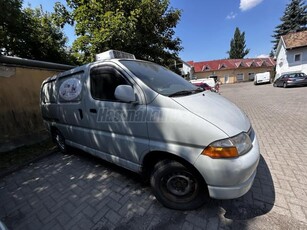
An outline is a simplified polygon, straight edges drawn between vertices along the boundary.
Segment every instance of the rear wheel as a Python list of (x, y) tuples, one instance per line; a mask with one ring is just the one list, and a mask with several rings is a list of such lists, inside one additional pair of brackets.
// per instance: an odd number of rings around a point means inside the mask
[(184, 210), (188, 210), (195, 209), (203, 205), (207, 194), (202, 178), (196, 173), (182, 164), (178, 162), (170, 160), (164, 160), (157, 163), (154, 168), (153, 172), (150, 179), (151, 185), (153, 189), (153, 192), (158, 200), (165, 206), (172, 209)]
[(67, 145), (65, 143), (65, 139), (61, 133), (60, 131), (56, 130), (55, 130), (53, 134), (53, 138), (60, 151), (63, 153), (66, 153), (67, 151)]

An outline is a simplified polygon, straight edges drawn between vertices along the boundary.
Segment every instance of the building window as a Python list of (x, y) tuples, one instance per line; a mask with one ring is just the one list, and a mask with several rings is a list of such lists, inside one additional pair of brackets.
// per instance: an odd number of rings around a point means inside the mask
[(225, 64), (221, 64), (220, 66), (219, 64), (219, 69), (225, 69), (227, 66)]
[(254, 75), (256, 74), (252, 73), (248, 73), (249, 79), (251, 81), (255, 80), (254, 79)]
[(229, 83), (229, 75), (224, 75), (224, 83)]
[(237, 75), (237, 81), (243, 81), (244, 79), (244, 74), (242, 73), (238, 74)]
[(208, 65), (203, 67), (203, 71), (207, 71), (211, 69), (210, 68)]
[(256, 63), (253, 61), (252, 62), (250, 65), (250, 67), (257, 67)]
[(300, 62), (301, 60), (301, 53), (297, 54), (295, 54), (294, 57), (294, 62)]

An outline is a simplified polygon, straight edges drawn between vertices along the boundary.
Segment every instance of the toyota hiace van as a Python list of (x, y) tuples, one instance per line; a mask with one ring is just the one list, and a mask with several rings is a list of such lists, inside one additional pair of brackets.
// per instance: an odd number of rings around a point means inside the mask
[(259, 148), (256, 135), (248, 118), (237, 106), (220, 95), (198, 88), (180, 76), (161, 66), (151, 62), (135, 59), (133, 55), (112, 50), (98, 56), (98, 61), (78, 67), (49, 78), (42, 83), (41, 90), (41, 111), (44, 122), (61, 151), (65, 152), (69, 145), (130, 170), (141, 174), (148, 178), (157, 199), (166, 207), (181, 210), (194, 209), (202, 205), (208, 196), (218, 199), (231, 199), (239, 197), (248, 192), (254, 180), (259, 159)]

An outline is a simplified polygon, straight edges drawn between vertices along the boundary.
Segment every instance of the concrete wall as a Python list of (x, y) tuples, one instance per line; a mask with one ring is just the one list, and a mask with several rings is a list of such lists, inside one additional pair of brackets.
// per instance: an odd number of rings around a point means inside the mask
[[(39, 104), (40, 88), (42, 81), (46, 78), (73, 67), (50, 63), (7, 57), (8, 58), (2, 56), (0, 62), (0, 140), (0, 144), (3, 145), (3, 143), (9, 142), (17, 138), (34, 134), (44, 130), (44, 128), (41, 116)], [(13, 65), (14, 59), (16, 59), (19, 63)], [(42, 66), (47, 65), (47, 68), (41, 67), (35, 67), (35, 65)], [(27, 62), (24, 66), (20, 62)], [(50, 68), (54, 65), (54, 69)], [(9, 63), (4, 63), (8, 60)]]
[[(0, 139), (9, 139), (39, 131), (43, 129), (42, 120), (40, 114), (39, 103), (40, 85), (44, 79), (55, 74), (60, 71), (52, 71), (48, 70), (18, 67), (1, 67), (2, 71), (0, 71), (0, 131)], [(3, 68), (6, 68), (7, 72), (12, 72), (10, 76), (3, 77)]]

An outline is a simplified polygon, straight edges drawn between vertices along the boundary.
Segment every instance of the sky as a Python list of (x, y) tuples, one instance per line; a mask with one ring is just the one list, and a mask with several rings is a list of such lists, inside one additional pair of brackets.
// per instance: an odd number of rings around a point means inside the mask
[[(268, 56), (274, 45), (270, 42), (274, 39), (271, 37), (276, 26), (280, 24), (280, 17), (283, 16), (286, 5), (290, 3), (290, 0), (215, 0), (211, 1), (207, 0), (170, 0), (170, 7), (182, 10), (181, 18), (175, 29), (175, 37), (181, 38), (183, 50), (179, 52), (179, 57), (185, 61), (204, 61), (228, 58), (227, 52), (230, 48), (230, 42), (234, 35), (235, 28), (238, 27), (241, 31), (245, 33), (246, 47), (250, 49), (250, 53), (245, 57), (251, 58)], [(64, 0), (24, 0), (24, 6), (38, 7), (40, 4), (45, 11), (53, 11), (54, 3), (58, 1), (65, 2)], [(65, 33), (69, 40), (69, 46), (75, 38), (74, 29), (70, 26), (65, 26)]]

